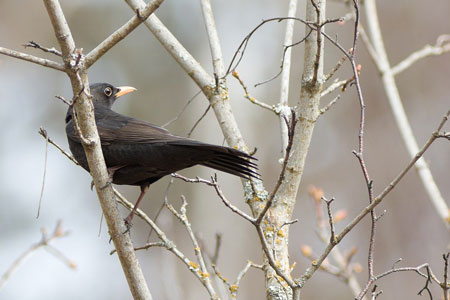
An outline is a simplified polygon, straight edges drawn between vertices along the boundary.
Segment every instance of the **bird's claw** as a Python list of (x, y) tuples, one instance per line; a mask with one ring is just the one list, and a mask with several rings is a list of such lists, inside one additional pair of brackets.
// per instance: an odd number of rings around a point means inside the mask
[(132, 221), (133, 214), (131, 212), (124, 220), (126, 228), (126, 230), (122, 233), (124, 234), (129, 233), (131, 228), (133, 225), (131, 221)]
[[(107, 187), (112, 185), (112, 181), (110, 180), (108, 180), (105, 185), (101, 186), (100, 189), (103, 190)], [(94, 181), (91, 181), (91, 185), (90, 186), (92, 192), (94, 187), (95, 186)]]
[(99, 188), (102, 190), (106, 188), (107, 188), (107, 187), (112, 185), (112, 181), (108, 180), (105, 185), (104, 185), (101, 187)]

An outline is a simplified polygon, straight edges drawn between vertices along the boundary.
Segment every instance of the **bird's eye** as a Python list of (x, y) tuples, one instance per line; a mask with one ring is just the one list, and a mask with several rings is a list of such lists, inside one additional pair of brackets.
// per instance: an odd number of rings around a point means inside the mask
[(110, 87), (106, 87), (104, 90), (104, 94), (108, 97), (110, 97), (112, 94), (112, 89)]

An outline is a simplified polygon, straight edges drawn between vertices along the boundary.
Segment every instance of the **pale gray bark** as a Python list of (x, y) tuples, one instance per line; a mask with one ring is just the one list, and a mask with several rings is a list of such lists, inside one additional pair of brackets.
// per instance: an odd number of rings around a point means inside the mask
[[(116, 249), (132, 294), (135, 299), (152, 299), (152, 297), (135, 254), (133, 245), (129, 234), (124, 234), (127, 229), (118, 210), (116, 199), (110, 181), (102, 151), (100, 141), (95, 122), (93, 106), (90, 98), (89, 85), (86, 69), (81, 58), (81, 53), (77, 51), (68, 25), (58, 0), (44, 0), (57, 39), (61, 49), (66, 72), (71, 81), (74, 97), (76, 100), (77, 119), (80, 126), (82, 140), (91, 173), (96, 190), (108, 228)], [(104, 45), (105, 49), (109, 47)]]
[[(364, 6), (365, 8), (369, 32), (374, 51), (378, 69), (380, 73), (387, 97), (396, 122), (399, 129), (410, 158), (413, 158), (419, 150), (418, 145), (402, 103), (401, 97), (394, 77), (394, 71), (390, 65), (384, 45), (378, 18), (375, 0), (367, 0)], [(434, 179), (429, 167), (424, 158), (420, 158), (415, 165), (416, 170), (432, 204), (446, 228), (450, 230), (450, 211)]]

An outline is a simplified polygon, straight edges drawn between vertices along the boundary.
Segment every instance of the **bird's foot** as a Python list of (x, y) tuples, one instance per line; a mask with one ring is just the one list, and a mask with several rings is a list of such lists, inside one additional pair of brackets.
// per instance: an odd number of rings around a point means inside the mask
[(122, 233), (124, 234), (128, 233), (133, 225), (132, 222), (133, 216), (133, 212), (129, 214), (124, 220), (126, 228), (126, 230)]
[[(101, 186), (100, 189), (102, 190), (106, 188), (107, 187), (112, 185), (112, 181), (110, 180), (108, 180), (105, 185)], [(91, 191), (93, 190), (94, 186), (95, 186), (94, 181), (91, 181), (91, 186), (90, 184)]]
[(103, 189), (107, 188), (107, 187), (112, 185), (112, 181), (110, 180), (108, 180), (105, 185), (101, 186), (100, 189), (103, 190)]

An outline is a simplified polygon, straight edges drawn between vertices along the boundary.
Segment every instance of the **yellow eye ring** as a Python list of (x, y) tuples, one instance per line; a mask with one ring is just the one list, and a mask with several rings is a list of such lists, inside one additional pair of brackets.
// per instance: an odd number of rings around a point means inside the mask
[(112, 89), (110, 87), (106, 87), (104, 90), (104, 94), (108, 97), (110, 97), (112, 94)]

